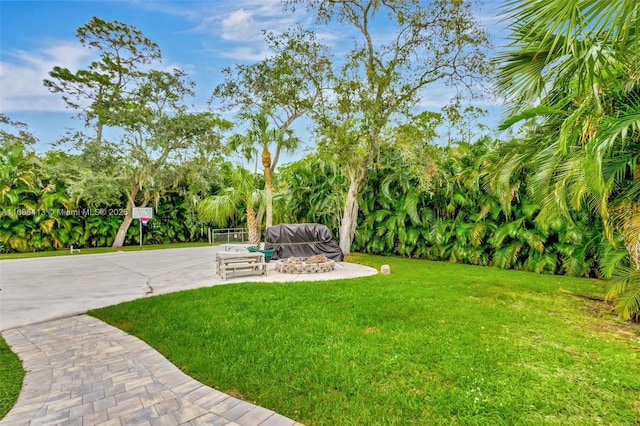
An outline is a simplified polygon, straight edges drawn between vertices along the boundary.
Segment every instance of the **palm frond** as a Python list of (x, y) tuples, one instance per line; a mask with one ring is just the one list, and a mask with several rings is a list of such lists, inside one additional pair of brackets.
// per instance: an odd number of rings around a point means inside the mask
[(617, 275), (625, 275), (618, 272), (619, 271), (625, 271), (630, 269), (630, 262), (629, 253), (623, 245), (617, 247), (612, 245), (609, 240), (604, 240), (601, 245), (600, 250), (600, 272), (604, 277), (609, 279)]
[(554, 107), (550, 107), (545, 105), (540, 105), (533, 108), (526, 109), (520, 112), (509, 117), (500, 124), (498, 128), (502, 131), (507, 129), (520, 122), (558, 114), (558, 113), (562, 112), (562, 109)]
[(205, 198), (198, 204), (197, 209), (198, 214), (203, 221), (210, 222), (222, 227), (227, 226), (228, 222), (233, 219), (237, 209), (237, 205), (234, 199), (227, 195), (219, 195)]
[(612, 284), (608, 288), (606, 295), (606, 300), (617, 300), (617, 309), (622, 319), (627, 320), (640, 318), (640, 270), (629, 268), (619, 268), (616, 275), (614, 276)]
[(636, 278), (633, 282), (627, 286), (627, 290), (619, 297), (617, 308), (620, 315), (623, 320), (635, 320), (640, 319), (640, 279)]

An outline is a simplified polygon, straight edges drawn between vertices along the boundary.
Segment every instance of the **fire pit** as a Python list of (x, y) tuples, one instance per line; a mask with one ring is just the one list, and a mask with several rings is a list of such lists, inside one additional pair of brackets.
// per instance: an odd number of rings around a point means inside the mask
[(275, 270), (278, 272), (292, 274), (304, 274), (328, 272), (335, 269), (335, 262), (322, 255), (316, 255), (305, 258), (303, 257), (292, 257), (275, 261)]

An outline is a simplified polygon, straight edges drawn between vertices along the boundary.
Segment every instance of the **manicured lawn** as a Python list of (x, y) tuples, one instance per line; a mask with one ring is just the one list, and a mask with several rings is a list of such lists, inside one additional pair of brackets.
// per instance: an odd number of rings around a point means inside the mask
[(0, 336), (0, 419), (2, 419), (11, 409), (17, 400), (20, 392), (24, 375), (21, 362), (16, 355), (12, 352), (4, 339)]
[(197, 243), (184, 243), (166, 244), (144, 245), (141, 248), (139, 245), (127, 246), (118, 249), (114, 249), (110, 247), (83, 248), (78, 252), (71, 253), (69, 249), (34, 252), (22, 253), (10, 253), (0, 254), (0, 260), (13, 259), (43, 257), (65, 256), (69, 255), (78, 256), (78, 255), (91, 254), (108, 253), (122, 251), (158, 250), (159, 249), (176, 248), (193, 247), (208, 246), (208, 243), (199, 242)]
[(609, 305), (582, 296), (600, 296), (603, 284), (597, 281), (407, 259), (361, 256), (356, 260), (377, 267), (386, 262), (391, 265), (392, 275), (331, 282), (228, 285), (149, 298), (94, 311), (90, 313), (147, 341), (188, 374), (209, 385), (275, 411), (309, 425), (544, 424), (571, 425), (605, 424), (636, 425), (640, 416), (640, 331), (632, 325), (616, 322)]

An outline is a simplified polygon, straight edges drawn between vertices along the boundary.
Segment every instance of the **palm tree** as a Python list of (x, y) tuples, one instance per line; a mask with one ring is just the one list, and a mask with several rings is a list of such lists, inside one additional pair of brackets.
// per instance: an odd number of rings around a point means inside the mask
[[(614, 243), (616, 231), (621, 233), (630, 257), (630, 271), (640, 270), (640, 169), (637, 165), (640, 158), (640, 31), (640, 4), (635, 0), (591, 0), (547, 0), (535, 2), (515, 0), (508, 2), (504, 14), (512, 23), (511, 46), (496, 58), (501, 66), (499, 86), (511, 103), (511, 117), (504, 125), (509, 126), (524, 120), (530, 125), (528, 137), (503, 158), (499, 181), (509, 182), (509, 175), (526, 164), (533, 173), (530, 182), (532, 192), (543, 207), (540, 213), (540, 221), (561, 215), (570, 221), (570, 212), (589, 207), (602, 219), (606, 236)], [(640, 318), (640, 280), (637, 272), (612, 288), (609, 297), (625, 294), (619, 305), (623, 318)]]
[(221, 190), (215, 195), (207, 197), (200, 202), (197, 207), (198, 215), (202, 220), (212, 222), (217, 226), (227, 226), (230, 220), (237, 219), (236, 215), (243, 209), (246, 218), (250, 245), (258, 247), (260, 242), (261, 209), (265, 201), (264, 191), (257, 189), (255, 176), (247, 170), (241, 167), (235, 167), (230, 174), (230, 181), (231, 185)]
[[(290, 151), (296, 148), (299, 142), (290, 129), (275, 128), (269, 129), (269, 120), (265, 114), (250, 116), (250, 127), (244, 135), (235, 135), (230, 140), (229, 146), (233, 150), (240, 150), (248, 161), (257, 153), (257, 147), (261, 147), (261, 155), (260, 157), (264, 172), (265, 191), (266, 199), (266, 213), (265, 226), (269, 227), (273, 225), (273, 174), (278, 163), (281, 151), (283, 150)], [(269, 148), (270, 144), (275, 144), (275, 153), (273, 157)]]

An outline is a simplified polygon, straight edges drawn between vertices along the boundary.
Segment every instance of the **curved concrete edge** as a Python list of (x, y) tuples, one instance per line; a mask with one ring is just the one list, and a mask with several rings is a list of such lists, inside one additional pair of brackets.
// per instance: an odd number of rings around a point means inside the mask
[(215, 274), (212, 262), (204, 262), (164, 274), (155, 276), (148, 280), (148, 284), (152, 290), (145, 296), (151, 296), (179, 291), (222, 285), (249, 282), (272, 283), (299, 282), (341, 280), (375, 275), (379, 272), (374, 268), (358, 264), (343, 262), (338, 262), (334, 271), (314, 274), (288, 274), (275, 271), (275, 262), (270, 262), (267, 267), (267, 275), (250, 275), (233, 277), (223, 280)]
[(0, 423), (8, 425), (49, 425), (53, 424), (96, 425), (199, 425), (203, 424), (251, 426), (292, 426), (301, 424), (274, 412), (238, 399), (206, 386), (186, 375), (154, 349), (140, 340), (93, 317), (81, 315), (4, 331), (3, 336), (22, 361), (26, 373), (21, 394), (15, 406)]

